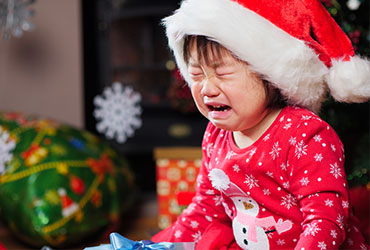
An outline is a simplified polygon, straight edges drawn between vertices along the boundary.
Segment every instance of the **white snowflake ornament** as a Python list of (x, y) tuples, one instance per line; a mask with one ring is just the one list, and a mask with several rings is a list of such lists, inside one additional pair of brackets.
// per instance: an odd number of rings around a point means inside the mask
[(35, 2), (35, 0), (0, 0), (0, 30), (4, 28), (4, 33), (3, 38), (9, 40), (11, 35), (18, 37), (22, 36), (23, 31), (32, 31), (34, 28), (34, 26), (28, 19), (34, 15), (34, 10), (29, 9), (29, 5)]
[(111, 87), (106, 87), (103, 92), (102, 96), (97, 95), (94, 99), (94, 103), (96, 107), (93, 114), (95, 118), (99, 121), (96, 126), (97, 131), (105, 134), (106, 137), (110, 139), (116, 139), (117, 142), (124, 143), (128, 137), (133, 137), (135, 129), (141, 128), (142, 122), (140, 117), (142, 110), (139, 104), (141, 100), (141, 95), (128, 86), (122, 86), (122, 84), (118, 82), (114, 82)]
[(10, 139), (10, 135), (1, 125), (0, 128), (0, 175), (2, 175), (5, 171), (5, 167), (6, 163), (10, 162), (13, 156), (12, 157), (12, 152), (16, 145), (14, 140)]

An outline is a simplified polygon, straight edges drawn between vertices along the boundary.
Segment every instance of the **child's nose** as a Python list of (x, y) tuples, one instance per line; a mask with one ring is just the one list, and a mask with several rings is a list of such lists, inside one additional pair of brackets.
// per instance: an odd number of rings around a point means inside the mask
[(217, 86), (217, 81), (218, 81), (217, 77), (214, 76), (216, 75), (209, 75), (211, 76), (207, 76), (203, 81), (202, 89), (201, 90), (201, 94), (204, 96), (216, 96), (219, 94), (219, 90)]

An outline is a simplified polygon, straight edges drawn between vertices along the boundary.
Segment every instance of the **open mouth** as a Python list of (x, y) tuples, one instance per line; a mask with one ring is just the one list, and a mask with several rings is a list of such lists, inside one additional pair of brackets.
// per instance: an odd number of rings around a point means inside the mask
[(221, 105), (217, 106), (207, 105), (207, 106), (210, 111), (214, 111), (223, 112), (227, 111), (231, 109), (231, 107), (226, 105)]

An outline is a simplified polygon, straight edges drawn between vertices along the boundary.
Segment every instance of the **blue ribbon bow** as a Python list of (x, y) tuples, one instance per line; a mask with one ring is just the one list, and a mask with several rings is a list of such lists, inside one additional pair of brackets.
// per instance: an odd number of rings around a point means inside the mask
[(110, 240), (111, 244), (106, 244), (95, 247), (84, 248), (86, 249), (84, 250), (173, 250), (175, 247), (173, 243), (167, 242), (154, 243), (154, 242), (147, 240), (137, 241), (133, 241), (124, 237), (117, 233), (111, 233), (110, 236)]

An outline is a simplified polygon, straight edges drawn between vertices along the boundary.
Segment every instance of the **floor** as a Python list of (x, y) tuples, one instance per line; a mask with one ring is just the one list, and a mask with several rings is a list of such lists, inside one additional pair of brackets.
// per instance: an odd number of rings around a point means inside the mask
[[(155, 233), (159, 232), (159, 228), (157, 226), (157, 211), (158, 213), (156, 194), (154, 193), (145, 193), (147, 194), (142, 194), (140, 199), (135, 207), (135, 212), (132, 212), (124, 217), (125, 222), (124, 224), (125, 226), (118, 230), (118, 234), (119, 233), (130, 239), (135, 240), (139, 240), (150, 239)], [(10, 231), (0, 222), (0, 243), (5, 246), (6, 250), (14, 250), (23, 249), (21, 250), (36, 249), (24, 244), (14, 237)], [(82, 249), (89, 246), (96, 246), (105, 243), (109, 243), (109, 238), (108, 234), (106, 235), (102, 235), (99, 239), (83, 242), (70, 248), (74, 249)]]

